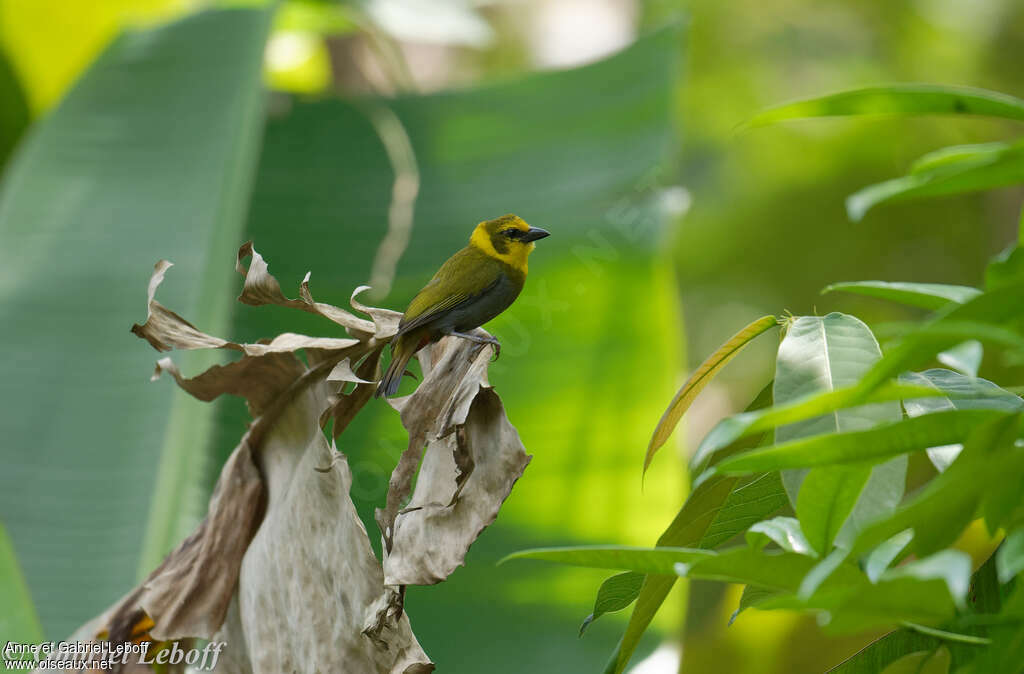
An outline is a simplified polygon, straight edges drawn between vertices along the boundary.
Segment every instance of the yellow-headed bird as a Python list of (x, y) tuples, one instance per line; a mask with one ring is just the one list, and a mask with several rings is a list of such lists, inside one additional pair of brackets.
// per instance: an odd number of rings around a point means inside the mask
[(528, 270), (528, 258), (535, 246), (533, 242), (550, 234), (545, 230), (528, 226), (520, 217), (511, 214), (479, 223), (471, 235), (469, 244), (446, 261), (422, 290), (414, 297), (403, 316), (392, 344), (392, 360), (376, 391), (376, 397), (394, 395), (397, 391), (403, 374), (412, 355), (424, 346), (448, 335), (461, 337), (475, 342), (490, 343), (500, 348), (498, 341), (466, 333), (491, 320), (511, 305), (523, 288)]

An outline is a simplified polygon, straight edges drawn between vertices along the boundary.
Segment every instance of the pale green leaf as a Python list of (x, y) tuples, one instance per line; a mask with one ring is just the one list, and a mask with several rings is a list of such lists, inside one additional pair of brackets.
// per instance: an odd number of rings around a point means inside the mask
[(972, 287), (927, 283), (892, 282), (880, 281), (860, 281), (858, 282), (845, 282), (831, 284), (822, 290), (823, 294), (836, 291), (846, 292), (895, 301), (900, 303), (932, 310), (939, 309), (951, 303), (962, 304), (982, 292)]
[(756, 523), (748, 529), (745, 537), (748, 545), (756, 549), (760, 549), (769, 541), (776, 543), (782, 550), (795, 553), (814, 556), (815, 554), (801, 530), (799, 522), (796, 518), (779, 516), (774, 518)]
[(886, 570), (899, 556), (913, 537), (913, 530), (907, 530), (896, 535), (876, 547), (866, 558), (864, 566), (865, 573), (871, 582), (876, 582)]
[(942, 114), (984, 115), (1020, 120), (1024, 120), (1024, 101), (1006, 94), (974, 88), (921, 84), (896, 84), (856, 89), (784, 104), (765, 110), (753, 118), (750, 123), (753, 127), (790, 119), (830, 116), (865, 115), (909, 115)]
[(937, 360), (950, 368), (970, 377), (977, 377), (984, 354), (983, 346), (979, 341), (972, 339), (963, 342), (936, 355)]
[(714, 469), (723, 474), (737, 474), (838, 464), (850, 464), (869, 460), (876, 461), (938, 445), (960, 443), (980, 424), (1006, 417), (1007, 413), (994, 410), (951, 410), (908, 419), (865, 431), (819, 435), (746, 452), (724, 460)]
[(957, 194), (1017, 184), (1024, 182), (1024, 143), (1005, 143), (953, 159), (934, 167), (866, 187), (848, 197), (846, 203), (848, 215), (854, 221), (860, 220), (871, 209), (880, 204), (911, 199)]
[(996, 556), (996, 564), (999, 581), (1003, 583), (1007, 583), (1024, 570), (1024, 526), (1009, 533), (997, 551)]
[(664, 413), (657, 425), (648, 446), (644, 461), (643, 469), (645, 473), (655, 453), (666, 442), (693, 401), (718, 372), (748, 344), (754, 339), (776, 325), (777, 321), (774, 316), (764, 316), (752, 322), (734, 335), (721, 346), (698, 367), (679, 390)]
[(694, 548), (668, 547), (647, 548), (627, 546), (572, 546), (566, 547), (538, 548), (518, 551), (504, 557), (498, 564), (517, 559), (532, 559), (584, 567), (636, 571), (640, 573), (666, 575), (674, 573), (674, 565), (678, 563), (689, 563), (699, 558), (715, 554), (709, 551)]
[(582, 636), (588, 626), (594, 621), (606, 613), (618, 611), (628, 607), (639, 595), (645, 577), (643, 573), (631, 571), (615, 575), (605, 580), (599, 588), (592, 613), (586, 617), (580, 627), (580, 636)]
[[(970, 377), (945, 369), (931, 369), (921, 373), (913, 372), (900, 375), (900, 382), (925, 387), (930, 386), (949, 395), (949, 397), (934, 397), (904, 400), (904, 408), (911, 418), (941, 411), (959, 409), (991, 409), (1012, 412), (1024, 408), (1024, 400), (986, 380), (974, 377)], [(940, 472), (945, 470), (962, 450), (960, 443), (927, 448), (928, 457)]]

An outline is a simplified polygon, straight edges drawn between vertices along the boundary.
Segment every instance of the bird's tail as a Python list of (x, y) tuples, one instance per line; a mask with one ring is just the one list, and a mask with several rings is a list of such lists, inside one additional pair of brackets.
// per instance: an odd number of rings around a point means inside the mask
[(407, 365), (416, 350), (411, 335), (401, 335), (392, 342), (392, 359), (375, 393), (375, 397), (391, 397), (397, 392)]

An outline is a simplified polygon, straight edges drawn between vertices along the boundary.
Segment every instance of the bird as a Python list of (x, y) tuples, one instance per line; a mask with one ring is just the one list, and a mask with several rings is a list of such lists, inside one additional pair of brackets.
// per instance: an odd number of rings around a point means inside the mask
[(375, 397), (391, 397), (397, 392), (408, 362), (419, 349), (446, 336), (455, 336), (474, 342), (494, 345), (496, 357), (500, 352), (500, 344), (495, 338), (469, 334), (476, 328), (496, 317), (511, 305), (523, 288), (528, 271), (528, 257), (535, 247), (534, 242), (551, 234), (546, 230), (530, 226), (517, 215), (507, 214), (477, 224), (470, 237), (468, 245), (450, 257), (412, 300), (403, 315), (391, 344), (392, 359), (375, 392)]

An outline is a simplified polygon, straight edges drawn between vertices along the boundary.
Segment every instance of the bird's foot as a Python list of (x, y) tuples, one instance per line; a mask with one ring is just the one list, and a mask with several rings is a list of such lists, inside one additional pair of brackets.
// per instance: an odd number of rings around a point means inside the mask
[(495, 351), (494, 360), (497, 360), (500, 355), (501, 345), (499, 341), (492, 336), (483, 337), (475, 334), (456, 332), (454, 331), (448, 334), (452, 336), (459, 337), (475, 343), (492, 345)]

